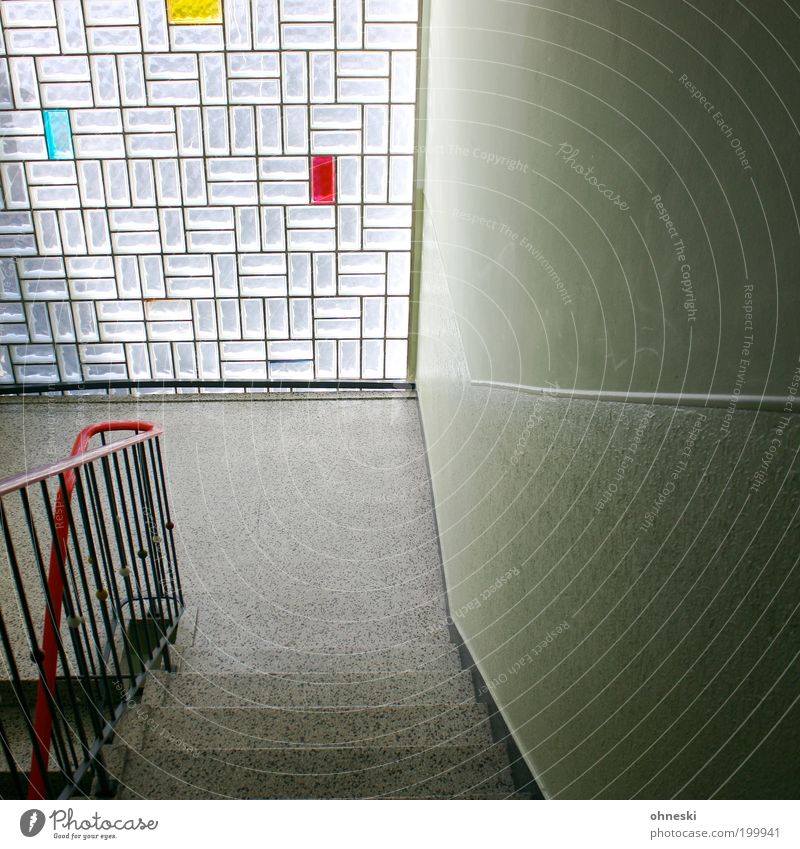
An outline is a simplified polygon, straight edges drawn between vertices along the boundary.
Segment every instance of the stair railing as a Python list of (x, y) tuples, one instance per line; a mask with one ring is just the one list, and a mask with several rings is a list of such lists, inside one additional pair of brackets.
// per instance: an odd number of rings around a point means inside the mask
[[(8, 767), (0, 797), (67, 798), (76, 793), (111, 795), (114, 781), (104, 766), (102, 748), (112, 738), (115, 726), (141, 688), (148, 669), (159, 664), (170, 667), (169, 648), (184, 606), (160, 441), (163, 430), (152, 423), (135, 421), (106, 422), (88, 426), (78, 434), (70, 458), (0, 482), (0, 525), (9, 575), (0, 575), (0, 637), (6, 669), (0, 669), (0, 707), (11, 705), (24, 740), (14, 739), (9, 727), (0, 720), (0, 747)], [(106, 443), (106, 433), (133, 430), (133, 435)], [(45, 609), (42, 631), (37, 633), (33, 610)], [(99, 433), (103, 445), (89, 449), (90, 440)]]

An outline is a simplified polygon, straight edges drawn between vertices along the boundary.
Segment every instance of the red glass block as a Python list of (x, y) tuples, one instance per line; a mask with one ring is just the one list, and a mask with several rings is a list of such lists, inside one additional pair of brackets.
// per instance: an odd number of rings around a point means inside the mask
[(333, 204), (336, 200), (336, 175), (335, 158), (331, 156), (312, 156), (311, 180), (312, 204)]

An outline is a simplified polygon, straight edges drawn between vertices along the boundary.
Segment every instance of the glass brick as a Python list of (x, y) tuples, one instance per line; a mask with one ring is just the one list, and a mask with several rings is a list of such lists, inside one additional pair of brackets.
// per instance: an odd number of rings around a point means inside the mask
[(222, 26), (212, 26), (197, 25), (193, 26), (176, 26), (170, 27), (170, 39), (172, 51), (206, 52), (219, 51), (224, 50), (223, 30)]
[(309, 203), (309, 184), (305, 182), (286, 182), (266, 182), (261, 184), (260, 198), (262, 204), (300, 204)]
[(134, 24), (139, 24), (138, 10), (135, 0), (84, 0), (84, 15), (86, 24), (91, 25)]
[(227, 231), (196, 231), (188, 233), (188, 251), (195, 253), (225, 253), (236, 249), (234, 233)]
[(213, 273), (215, 284), (215, 291), (218, 296), (236, 296), (238, 293), (238, 286), (236, 266), (236, 258), (232, 255), (217, 255), (212, 258), (213, 266)]
[(226, 103), (227, 98), (224, 55), (220, 53), (206, 53), (201, 56), (202, 100), (204, 104), (213, 104)]
[(338, 0), (336, 12), (337, 47), (342, 48), (362, 48), (363, 44), (362, 38), (363, 34), (362, 6), (363, 0)]
[(259, 297), (264, 298), (273, 297), (286, 294), (286, 277), (278, 275), (262, 274), (243, 274), (239, 279), (239, 288), (242, 294), (248, 297)]
[(73, 159), (75, 155), (72, 148), (72, 131), (69, 124), (69, 112), (65, 109), (46, 109), (43, 113), (45, 139), (47, 143), (47, 155), (49, 159)]
[(81, 0), (60, 0), (56, 5), (57, 24), (63, 53), (85, 53), (87, 49)]
[(395, 153), (413, 153), (415, 141), (415, 111), (413, 105), (400, 105), (391, 107), (391, 131), (390, 152)]
[(334, 27), (329, 24), (282, 24), (281, 29), (282, 45), (284, 49), (297, 49), (316, 50), (334, 47)]
[(231, 125), (232, 151), (233, 155), (240, 155), (255, 154), (256, 150), (254, 113), (252, 107), (246, 106), (238, 106), (231, 109)]
[(355, 253), (345, 253), (339, 255), (339, 273), (344, 274), (375, 273), (382, 274), (386, 272), (386, 256), (384, 253), (370, 252), (357, 252)]
[(7, 59), (0, 57), (0, 109), (13, 109), (13, 96)]
[(311, 166), (311, 183), (312, 203), (317, 204), (331, 204), (336, 202), (336, 159), (332, 156), (313, 156)]
[(111, 252), (111, 247), (108, 223), (105, 210), (88, 210), (84, 212), (85, 229), (87, 240), (88, 253), (92, 254), (103, 254)]
[(362, 335), (366, 338), (382, 338), (384, 334), (385, 324), (385, 298), (363, 298)]
[(254, 105), (276, 103), (280, 103), (280, 88), (278, 79), (235, 79), (230, 81), (230, 102), (234, 104), (250, 104)]
[(106, 26), (102, 27), (91, 27), (87, 29), (89, 52), (104, 54), (111, 53), (141, 53), (141, 47), (140, 31), (138, 27), (115, 27)]
[[(147, 84), (148, 100), (152, 105), (172, 105), (181, 106), (200, 103), (200, 91), (197, 81), (189, 80), (187, 81), (165, 81), (151, 82)], [(209, 98), (205, 98), (203, 102), (211, 102)], [(224, 96), (220, 101), (224, 102)]]
[(33, 215), (39, 253), (43, 255), (59, 255), (63, 253), (61, 242), (56, 211), (37, 211)]
[(418, 21), (418, 0), (366, 0), (366, 21)]
[(339, 294), (344, 295), (379, 295), (385, 293), (385, 279), (383, 275), (379, 274), (341, 274), (338, 279)]
[(392, 60), (391, 102), (396, 103), (414, 103), (416, 99), (416, 65), (417, 61), (416, 54), (412, 52), (393, 52)]
[(314, 306), (314, 312), (315, 318), (341, 318), (360, 317), (361, 313), (360, 302), (359, 298), (340, 298), (316, 298)]
[(389, 90), (388, 80), (383, 78), (355, 78), (344, 77), (337, 80), (338, 101), (342, 103), (383, 103), (388, 100)]
[(357, 341), (341, 341), (339, 344), (339, 377), (346, 379), (356, 379), (360, 377), (359, 344)]
[(287, 240), (289, 250), (307, 251), (315, 251), (317, 250), (328, 251), (336, 249), (335, 230), (319, 230), (309, 229), (307, 230), (292, 230), (288, 232)]
[(142, 293), (139, 276), (138, 263), (135, 256), (115, 257), (116, 278), (118, 282), (119, 297), (123, 298), (140, 298)]
[(221, 347), (221, 357), (223, 361), (230, 360), (262, 360), (266, 359), (266, 346), (264, 340), (248, 340), (246, 341), (230, 341), (222, 342)]
[(95, 106), (117, 106), (120, 102), (119, 94), (120, 90), (118, 79), (116, 63), (113, 56), (102, 55), (91, 57), (92, 77)]
[(334, 61), (333, 54), (328, 52), (320, 53), (310, 53), (311, 100), (316, 103), (334, 102), (335, 98), (334, 73)]
[(215, 208), (211, 207), (201, 207), (186, 209), (186, 225), (189, 230), (232, 230), (234, 226), (234, 220), (233, 209), (226, 207)]
[(311, 294), (311, 263), (310, 254), (298, 253), (289, 255), (289, 295), (302, 295)]
[(385, 203), (388, 196), (388, 157), (365, 157), (364, 162), (365, 175), (364, 180), (364, 201), (368, 203)]
[(389, 133), (389, 112), (387, 106), (381, 106), (369, 105), (364, 108), (364, 121), (365, 125), (364, 148), (364, 153), (388, 153)]
[(269, 298), (266, 300), (267, 314), (267, 335), (268, 339), (284, 338), (288, 337), (289, 332), (287, 303), (285, 298)]
[(73, 130), (76, 134), (91, 133), (120, 133), (123, 128), (120, 109), (114, 108), (100, 108), (98, 109), (73, 110), (71, 114), (71, 121)]
[(410, 250), (411, 246), (411, 232), (407, 229), (364, 229), (364, 250)]
[(0, 138), (0, 157), (6, 160), (18, 160), (47, 159), (45, 140), (37, 137), (20, 137), (6, 136)]
[(166, 252), (182, 252), (186, 250), (186, 244), (185, 239), (182, 212), (178, 209), (162, 209), (159, 214), (161, 225), (160, 231), (162, 250)]
[(210, 182), (208, 186), (209, 202), (213, 205), (250, 205), (258, 203), (258, 188), (256, 182)]
[(310, 338), (312, 335), (312, 302), (310, 298), (290, 298), (290, 323), (292, 336), (296, 338)]
[[(32, 28), (30, 29), (8, 29), (5, 34), (7, 51), (11, 55), (44, 55), (61, 53), (56, 28)], [(12, 2), (12, 6), (17, 4)]]
[(145, 66), (147, 78), (153, 80), (195, 80), (199, 78), (197, 57), (193, 55), (173, 54), (166, 53), (145, 56)]
[(285, 250), (285, 231), (282, 208), (267, 208), (262, 209), (262, 243), (264, 250), (272, 250), (281, 251)]
[(339, 250), (359, 250), (361, 247), (361, 209), (357, 206), (340, 206), (338, 210), (339, 223), (338, 232), (338, 243)]
[(162, 0), (140, 0), (140, 6), (142, 21), (142, 33), (145, 51), (168, 50), (169, 42), (166, 11)]
[(205, 136), (206, 153), (210, 155), (229, 155), (228, 129), (228, 110), (221, 107), (208, 107), (203, 109), (204, 128)]
[(365, 339), (361, 346), (362, 359), (361, 372), (361, 376), (367, 380), (380, 380), (383, 376), (383, 362), (384, 352), (382, 339)]
[(337, 360), (337, 350), (335, 341), (327, 340), (320, 340), (315, 342), (315, 371), (317, 379), (332, 379), (338, 377)]
[(305, 53), (283, 52), (282, 57), (282, 71), (283, 101), (289, 103), (302, 103), (308, 101), (308, 79)]
[(46, 278), (41, 280), (31, 279), (22, 281), (23, 294), (26, 299), (33, 300), (56, 300), (69, 298), (67, 283), (65, 279)]
[(193, 300), (192, 305), (194, 316), (195, 335), (199, 339), (217, 339), (215, 305), (213, 300)]
[(222, 0), (167, 0), (167, 19), (170, 24), (206, 24), (222, 22)]
[(313, 359), (313, 342), (300, 339), (294, 339), (286, 341), (272, 341), (268, 343), (268, 359), (273, 360), (292, 361)]
[(269, 363), (269, 374), (271, 379), (276, 380), (312, 380), (314, 371), (313, 362), (289, 361), (275, 361)]
[(226, 45), (228, 49), (248, 49), (252, 47), (250, 6), (250, 0), (225, 0), (224, 7), (226, 38)]
[(145, 310), (147, 321), (183, 321), (191, 319), (191, 303), (187, 300), (163, 300), (159, 301), (149, 301), (145, 303)]
[[(27, 187), (28, 183), (25, 178), (25, 170), (22, 163), (3, 163), (0, 167), (0, 173), (2, 177), (2, 187), (6, 205), (10, 209), (30, 208), (30, 200)], [(28, 166), (33, 168), (33, 162)]]
[(150, 373), (148, 351), (148, 346), (140, 343), (126, 345), (126, 361), (128, 365), (129, 375), (132, 380), (146, 380), (150, 378)]
[(39, 90), (35, 67), (33, 58), (28, 57), (10, 58), (9, 63), (12, 88), (16, 105), (18, 109), (39, 107), (40, 103)]
[(406, 49), (415, 50), (417, 43), (417, 27), (412, 24), (399, 23), (395, 24), (365, 24), (364, 33), (365, 46), (369, 49), (377, 49), (382, 48), (398, 50)]
[(81, 201), (84, 207), (105, 207), (105, 194), (103, 184), (101, 163), (97, 161), (83, 161), (78, 163), (77, 172)]
[(142, 57), (138, 56), (119, 56), (118, 61), (120, 79), (122, 104), (128, 106), (145, 105), (147, 101), (146, 95)]
[(152, 340), (161, 341), (193, 341), (193, 328), (191, 322), (154, 322), (149, 324), (149, 336)]
[(188, 206), (197, 205), (205, 206), (207, 202), (205, 172), (203, 160), (199, 159), (182, 159), (180, 163), (184, 203)]
[(209, 380), (218, 379), (220, 375), (219, 351), (216, 343), (203, 342), (197, 345), (198, 355), (198, 369), (200, 378)]
[(407, 205), (381, 205), (377, 206), (365, 206), (364, 211), (364, 227), (395, 228), (410, 228), (412, 223), (412, 207)]
[(73, 303), (73, 312), (75, 323), (76, 333), (78, 341), (84, 342), (95, 341), (99, 340), (99, 333), (95, 313), (94, 304), (90, 302)]
[(0, 324), (0, 342), (5, 343), (23, 343), (29, 341), (29, 335), (27, 325), (23, 323), (19, 324)]
[(281, 129), (280, 108), (275, 106), (257, 106), (258, 150), (259, 154), (275, 154), (280, 155), (283, 151), (281, 137)]
[(162, 343), (151, 345), (151, 354), (152, 370), (154, 378), (169, 379), (173, 377), (173, 371), (172, 350), (170, 345)]
[(406, 252), (400, 252), (398, 253), (389, 253), (388, 258), (387, 287), (387, 293), (391, 295), (407, 295), (410, 291), (411, 260), (410, 253)]
[(413, 199), (413, 158), (405, 156), (392, 156), (390, 160), (389, 187), (389, 203), (411, 203)]
[(220, 339), (234, 339), (240, 337), (240, 318), (238, 301), (230, 299), (222, 299), (217, 302), (219, 334)]
[(192, 379), (196, 377), (197, 373), (194, 346), (193, 342), (177, 342), (174, 346), (174, 364), (177, 378)]
[(317, 131), (311, 133), (312, 139), (311, 150), (312, 154), (335, 154), (339, 155), (361, 153), (361, 133), (357, 131)]
[(52, 363), (56, 362), (55, 349), (53, 345), (12, 345), (10, 351), (12, 362), (16, 364)]
[(105, 342), (139, 342), (146, 341), (146, 334), (144, 322), (119, 322), (100, 322), (100, 328), (101, 340)]
[(387, 378), (391, 378), (403, 380), (407, 379), (407, 348), (408, 344), (406, 340), (388, 339), (385, 344), (386, 352), (385, 374)]
[(21, 365), (13, 367), (16, 375), (18, 383), (54, 383), (58, 381), (58, 371), (57, 366), (45, 364), (37, 364), (33, 365)]
[(360, 335), (360, 319), (316, 319), (314, 323), (315, 325), (315, 334), (317, 338), (352, 338), (357, 339)]
[(243, 299), (241, 304), (242, 320), (242, 336), (246, 339), (259, 339), (263, 340), (265, 338), (264, 315), (263, 301), (260, 299)]
[(76, 341), (76, 335), (70, 305), (62, 302), (49, 304), (50, 320), (54, 340), (58, 342), (72, 342)]
[(59, 56), (57, 57), (40, 57), (37, 62), (38, 78), (40, 82), (90, 82), (90, 75), (88, 59), (84, 56)]
[(252, 0), (254, 13), (254, 46), (258, 49), (278, 48), (278, 19), (277, 0)]
[(287, 21), (330, 21), (334, 20), (333, 9), (333, 0), (281, 0), (281, 19)]
[(142, 295), (146, 298), (163, 298), (165, 295), (165, 284), (162, 260), (160, 256), (142, 256), (139, 261), (140, 265), (140, 276), (142, 291)]
[(236, 380), (265, 380), (267, 373), (267, 366), (266, 362), (226, 362), (222, 364), (222, 373), (223, 379)]
[(201, 115), (200, 108), (187, 108), (176, 109), (177, 117), (177, 131), (179, 152), (181, 156), (201, 155), (203, 151), (202, 142)]
[(130, 165), (132, 200), (134, 206), (155, 206), (155, 183), (152, 163), (149, 161), (132, 161)]
[(121, 161), (107, 161), (102, 164), (106, 196), (106, 200), (109, 207), (119, 206), (124, 207), (130, 206), (131, 201), (127, 168), (125, 163)]
[(181, 202), (180, 180), (177, 160), (160, 160), (155, 163), (156, 186), (159, 205), (164, 206), (178, 206)]
[(79, 358), (77, 346), (73, 345), (57, 345), (56, 350), (60, 379), (66, 382), (77, 382), (82, 380), (83, 374)]
[(87, 250), (83, 220), (80, 212), (76, 210), (63, 210), (58, 213), (63, 250), (66, 255), (81, 255), (86, 254)]
[(125, 148), (122, 134), (116, 135), (88, 135), (74, 136), (73, 141), (75, 149), (76, 159), (123, 159), (125, 155)]
[(245, 252), (250, 251), (259, 251), (261, 247), (258, 207), (236, 207), (236, 230), (238, 249)]
[(308, 116), (307, 106), (287, 106), (283, 108), (284, 122), (284, 149), (287, 154), (307, 153), (309, 145)]

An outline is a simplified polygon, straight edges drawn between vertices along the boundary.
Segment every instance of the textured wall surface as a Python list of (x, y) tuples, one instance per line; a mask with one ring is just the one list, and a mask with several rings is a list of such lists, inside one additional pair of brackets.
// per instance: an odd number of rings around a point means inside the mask
[[(785, 54), (750, 17), (751, 3), (734, 11), (702, 2), (693, 13), (649, 1), (635, 4), (558, 2), (553, 9), (491, 2), (440, 3), (432, 9), (425, 223), (417, 375), (452, 613), (543, 790), (554, 798), (794, 797), (800, 776), (797, 764), (798, 591), (797, 561), (800, 425), (794, 413), (800, 376), (796, 338), (774, 328), (790, 284), (784, 266), (776, 298), (768, 246), (796, 244), (797, 235), (786, 188), (775, 184), (765, 193), (773, 234), (747, 226), (757, 330), (745, 330), (739, 244), (728, 230), (731, 220), (710, 167), (690, 147), (692, 138), (724, 174), (724, 185), (739, 201), (778, 168), (797, 164), (760, 154), (747, 174), (718, 129), (675, 79), (684, 71), (711, 83), (709, 97), (726, 103), (735, 83), (722, 80), (712, 61), (736, 49), (715, 27), (760, 49), (758, 71), (735, 80), (744, 101), (757, 112), (776, 151), (797, 136), (767, 132), (768, 119), (780, 120), (778, 94), (762, 97), (765, 74), (779, 89)], [(610, 251), (634, 266), (644, 246), (670, 266), (667, 234), (633, 170), (646, 170), (653, 194), (665, 192), (665, 161), (654, 149), (659, 138), (666, 157), (681, 163), (668, 189), (680, 195), (678, 174), (693, 181), (715, 254), (726, 259), (719, 297), (726, 317), (719, 333), (715, 283), (706, 273), (697, 277), (698, 310), (691, 361), (675, 265), (658, 289), (643, 272), (628, 275), (635, 321)], [(754, 361), (737, 391), (773, 391), (785, 399), (785, 411), (755, 413), (736, 409), (617, 403), (503, 389), (490, 381), (580, 388), (734, 392), (743, 339), (753, 333)], [(555, 155), (566, 139), (631, 198), (629, 211), (607, 203)], [(652, 368), (631, 368), (640, 345), (653, 345)], [(783, 29), (767, 22), (779, 42), (791, 39), (797, 22), (787, 16)], [(665, 113), (650, 96), (673, 103), (674, 132), (665, 134)], [(560, 278), (572, 304), (564, 303), (546, 260)], [(665, 328), (676, 333), (665, 346), (651, 341)], [(685, 193), (675, 208), (686, 211), (692, 202)]]

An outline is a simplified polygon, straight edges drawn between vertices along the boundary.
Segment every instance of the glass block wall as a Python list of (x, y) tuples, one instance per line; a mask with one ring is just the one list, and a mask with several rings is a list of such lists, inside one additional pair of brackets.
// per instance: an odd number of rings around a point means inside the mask
[(407, 367), (418, 0), (0, 0), (0, 290), (0, 382), (15, 384), (132, 380), (257, 380), (404, 379)]

